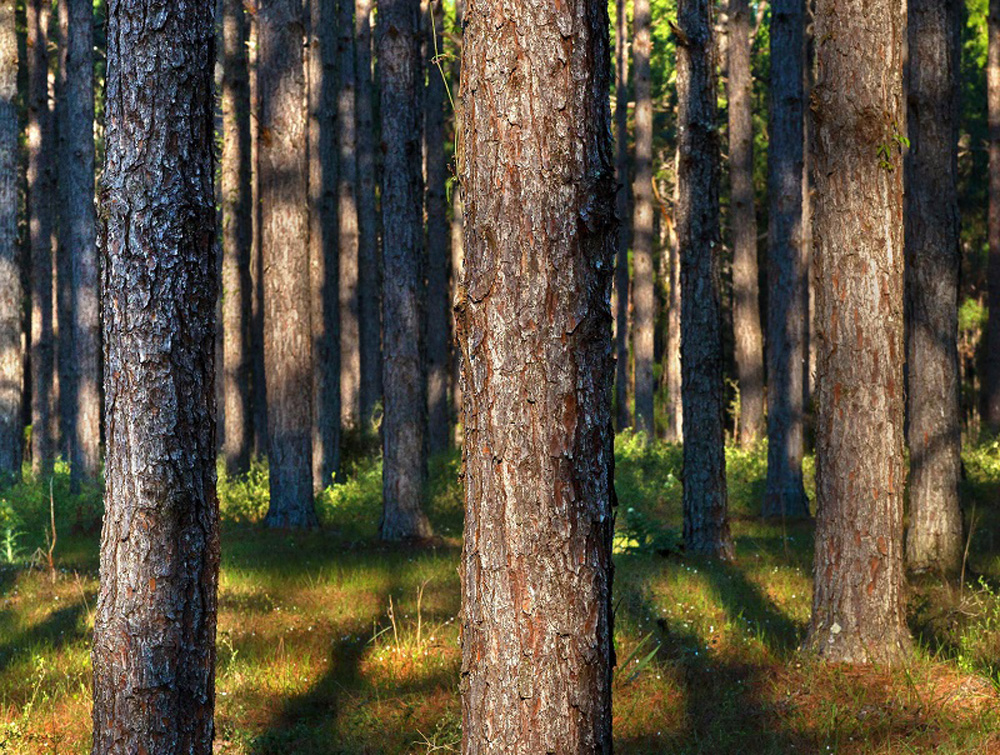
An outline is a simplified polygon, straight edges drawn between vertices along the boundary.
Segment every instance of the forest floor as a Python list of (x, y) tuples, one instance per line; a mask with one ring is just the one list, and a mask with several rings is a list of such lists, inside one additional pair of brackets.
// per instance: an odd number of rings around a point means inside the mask
[[(966, 449), (963, 502), (972, 533), (964, 583), (947, 586), (930, 579), (910, 586), (909, 614), (916, 650), (908, 665), (894, 670), (818, 664), (798, 652), (810, 612), (812, 529), (810, 522), (763, 523), (755, 516), (763, 489), (766, 449), (728, 451), (728, 472), (737, 561), (727, 565), (686, 557), (676, 548), (680, 523), (680, 450), (622, 435), (616, 449), (619, 508), (615, 584), (617, 669), (614, 684), (615, 747), (620, 753), (1000, 753), (1000, 562), (1000, 443)], [(359, 457), (343, 485), (335, 485), (318, 499), (323, 531), (303, 534), (261, 531), (252, 524), (266, 510), (266, 469), (219, 484), (224, 521), (218, 636), (216, 752), (234, 755), (314, 755), (336, 753), (458, 752), (460, 733), (458, 616), (461, 503), (457, 454), (434, 460), (430, 484), (431, 516), (440, 538), (434, 548), (388, 548), (375, 542), (380, 503), (378, 463)], [(89, 753), (90, 740), (90, 636), (97, 589), (99, 489), (70, 496), (64, 468), (59, 470), (52, 487), (58, 534), (51, 573), (42, 534), (49, 520), (49, 485), (30, 481), (0, 495), (0, 564), (0, 602), (0, 753)]]

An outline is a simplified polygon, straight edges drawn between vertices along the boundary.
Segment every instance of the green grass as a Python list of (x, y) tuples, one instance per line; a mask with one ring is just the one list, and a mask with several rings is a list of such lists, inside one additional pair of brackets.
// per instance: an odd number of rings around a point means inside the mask
[[(925, 582), (912, 586), (909, 614), (917, 645), (913, 660), (902, 670), (858, 669), (817, 664), (797, 652), (810, 614), (812, 534), (810, 523), (767, 524), (757, 520), (767, 449), (728, 451), (728, 475), (738, 560), (730, 565), (684, 557), (676, 545), (680, 528), (680, 450), (624, 434), (617, 444), (617, 483), (621, 509), (616, 550), (615, 640), (622, 667), (615, 676), (614, 722), (617, 750), (626, 753), (986, 753), (1000, 751), (1000, 591), (1000, 558), (993, 539), (1000, 519), (1000, 446), (989, 444), (966, 450), (963, 500), (973, 525), (967, 579), (962, 587)], [(299, 534), (262, 531), (254, 526), (267, 507), (267, 470), (257, 465), (246, 478), (220, 480), (224, 560), (220, 582), (217, 682), (217, 752), (238, 755), (457, 751), (460, 735), (458, 612), (462, 500), (457, 453), (434, 459), (429, 483), (430, 515), (440, 539), (429, 548), (386, 547), (376, 543), (380, 495), (380, 462), (371, 455), (356, 455), (342, 481), (317, 498), (323, 531)], [(89, 640), (97, 588), (99, 493), (96, 487), (70, 496), (65, 467), (58, 467), (52, 489), (59, 532), (54, 579), (35, 549), (44, 548), (49, 511), (48, 483), (29, 479), (0, 495), (0, 530), (16, 533), (12, 564), (7, 564), (0, 544), (0, 753), (89, 753), (90, 701)]]

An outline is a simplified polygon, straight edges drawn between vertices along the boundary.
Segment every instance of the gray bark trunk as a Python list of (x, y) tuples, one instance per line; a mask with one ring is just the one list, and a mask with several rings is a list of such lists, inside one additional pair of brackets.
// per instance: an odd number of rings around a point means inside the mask
[(252, 403), (254, 438), (254, 453), (258, 458), (266, 456), (268, 452), (267, 426), (266, 373), (264, 362), (263, 283), (262, 216), (260, 198), (259, 80), (258, 71), (259, 49), (259, 34), (256, 14), (249, 14), (248, 23), (249, 49), (248, 54), (251, 111), (250, 124), (251, 201), (252, 208), (251, 281), (252, 288), (250, 338), (252, 376)]
[(629, 30), (626, 8), (626, 0), (616, 0), (615, 68), (616, 80), (615, 86), (616, 98), (615, 114), (616, 146), (617, 214), (619, 221), (614, 290), (616, 361), (615, 394), (616, 398), (616, 429), (620, 431), (632, 425), (628, 391), (629, 385), (629, 274), (628, 253), (630, 244), (629, 199), (629, 152), (627, 123), (628, 105), (629, 58), (627, 41)]
[(219, 551), (215, 461), (215, 310), (218, 288), (214, 248), (216, 221), (213, 179), (213, 126), (214, 4), (184, 1), (167, 6), (142, 0), (111, 0), (108, 4), (107, 154), (102, 187), (105, 259), (103, 289), (108, 452), (104, 525), (101, 548), (101, 589), (95, 616), (93, 742), (94, 755), (144, 752), (207, 755), (212, 753), (215, 645)]
[(982, 411), (984, 424), (991, 433), (1000, 433), (1000, 0), (990, 0), (988, 22), (987, 98), (989, 138), (989, 182), (988, 231), (989, 260), (988, 265), (988, 307), (989, 315), (984, 346), (984, 358), (985, 366), (982, 393)]
[[(613, 431), (610, 401), (613, 371), (610, 298), (616, 240), (614, 167), (609, 100), (610, 70), (607, 3), (571, 0), (560, 5), (485, 2), (467, 16), (462, 89), (464, 122), (459, 162), (467, 219), (465, 296), (458, 306), (466, 415), (462, 638), (463, 753), (611, 753), (611, 673), (614, 663), (611, 601), (613, 504)], [(572, 53), (564, 45), (572, 29)]]
[[(668, 249), (670, 275), (668, 292), (667, 339), (664, 360), (667, 405), (666, 415), (665, 441), (673, 443), (683, 443), (683, 425), (681, 365), (681, 289), (679, 242), (674, 221), (671, 244)], [(679, 147), (675, 154), (673, 203), (675, 208), (679, 205), (679, 185), (676, 179), (679, 172)]]
[[(463, 396), (461, 376), (461, 355), (457, 345), (457, 322), (454, 304), (459, 298), (464, 279), (464, 217), (460, 187), (455, 183), (452, 192), (450, 304), (451, 331), (453, 340), (450, 355), (452, 416), (454, 433), (453, 443), (460, 448), (464, 440), (464, 425)], [(457, 53), (452, 63), (451, 78), (451, 89), (455, 94), (453, 121), (455, 135), (456, 157), (458, 152), (458, 142), (461, 129), (461, 118), (460, 77), (464, 5), (463, 0), (456, 0), (454, 36)]]

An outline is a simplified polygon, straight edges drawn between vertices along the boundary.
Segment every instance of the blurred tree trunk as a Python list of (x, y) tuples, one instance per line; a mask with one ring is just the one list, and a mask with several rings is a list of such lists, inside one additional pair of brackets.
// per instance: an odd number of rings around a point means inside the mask
[(984, 346), (984, 377), (982, 391), (983, 422), (991, 433), (1000, 433), (1000, 0), (990, 0), (988, 20), (987, 100), (989, 131), (989, 193), (988, 226), (989, 257), (988, 270), (988, 307), (989, 315)]
[(773, 0), (770, 36), (771, 78), (768, 167), (768, 191), (770, 202), (768, 238), (768, 305), (767, 376), (768, 466), (763, 516), (810, 516), (802, 476), (803, 438), (803, 397), (804, 329), (808, 327), (803, 288), (807, 285), (803, 261), (803, 185), (804, 163), (803, 88), (804, 0)]
[(709, 0), (681, 0), (678, 6), (678, 43), (679, 201), (676, 208), (681, 272), (681, 357), (684, 427), (683, 470), (684, 541), (687, 552), (729, 559), (734, 555), (728, 524), (724, 445), (725, 441), (720, 267), (721, 245), (719, 235), (719, 145), (715, 81), (715, 48), (712, 19), (712, 6)]
[(420, 53), (420, 0), (383, 0), (379, 5), (378, 36), (383, 150), (385, 154), (382, 191), (384, 268), (383, 285), (383, 388), (384, 392), (383, 447), (383, 511), (380, 534), (383, 540), (429, 537), (431, 526), (421, 508), (427, 472), (427, 384), (423, 332), (424, 306), (422, 147), (422, 119), (421, 94), (424, 81)]
[(764, 426), (764, 377), (758, 285), (757, 246), (757, 226), (754, 202), (753, 167), (753, 145), (751, 51), (751, 18), (748, 0), (729, 0), (728, 56), (729, 140), (729, 159), (731, 190), (731, 215), (733, 254), (733, 313), (736, 363), (740, 401), (738, 436), (740, 445), (749, 446), (762, 437)]
[(305, 146), (309, 135), (306, 115), (307, 89), (303, 51), (303, 33), (308, 29), (302, 3), (297, 0), (272, 0), (261, 4), (257, 14), (260, 49), (258, 67), (260, 105), (259, 124), (260, 197), (264, 311), (264, 355), (266, 379), (270, 478), (270, 506), (265, 523), (272, 527), (310, 527), (316, 524), (313, 500), (311, 434), (313, 415), (313, 327), (311, 319), (309, 177)]
[(679, 185), (677, 178), (679, 171), (680, 155), (679, 146), (675, 153), (673, 203), (675, 215), (669, 248), (665, 251), (669, 256), (670, 275), (668, 292), (667, 333), (667, 344), (664, 357), (664, 376), (667, 400), (665, 441), (673, 443), (683, 443), (682, 381), (681, 376), (681, 287), (679, 245), (676, 224), (676, 209), (679, 204)]
[(627, 121), (628, 117), (628, 21), (626, 9), (626, 0), (616, 0), (615, 66), (616, 82), (615, 112), (616, 148), (617, 212), (619, 220), (614, 291), (615, 316), (616, 362), (615, 392), (616, 400), (616, 429), (620, 431), (631, 426), (628, 359), (629, 355), (629, 274), (628, 253), (630, 244), (629, 199), (629, 153)]
[(818, 345), (817, 500), (813, 610), (806, 646), (828, 661), (856, 663), (893, 663), (902, 659), (909, 645), (903, 593), (903, 493), (906, 479), (903, 464), (903, 202), (901, 142), (904, 122), (902, 72), (904, 6), (894, 0), (819, 0), (817, 14), (819, 73), (813, 96), (817, 198), (815, 210)]
[(107, 152), (102, 191), (105, 240), (104, 297), (108, 447), (100, 594), (95, 615), (93, 654), (93, 754), (145, 753), (212, 753), (219, 533), (216, 491), (214, 393), (215, 308), (218, 294), (215, 247), (216, 212), (213, 179), (213, 77), (215, 36), (213, 3), (179, 2), (168, 7), (145, 0), (111, 0), (108, 4)]
[[(463, 596), (462, 675), (464, 753), (611, 753), (611, 675), (614, 662), (611, 601), (613, 504), (613, 427), (610, 401), (613, 375), (610, 298), (616, 242), (614, 163), (609, 102), (610, 66), (607, 5), (582, 0), (536, 5), (487, 0), (468, 16), (463, 63), (463, 151), (459, 159), (467, 219), (465, 297), (458, 306), (466, 405), (465, 482), (466, 511), (462, 579)], [(564, 55), (566, 29), (573, 29), (573, 55)]]
[(251, 383), (252, 399), (254, 455), (260, 458), (266, 456), (268, 447), (267, 428), (266, 374), (264, 360), (263, 286), (262, 213), (260, 198), (260, 134), (259, 121), (260, 107), (258, 65), (259, 57), (259, 27), (256, 14), (248, 14), (248, 63), (249, 67), (250, 127), (251, 201), (252, 208), (251, 281), (252, 285), (250, 339), (252, 379)]
[(49, 48), (54, 52), (55, 65), (50, 64), (51, 121), (55, 154), (52, 163), (52, 185), (54, 192), (52, 200), (53, 248), (54, 316), (53, 325), (55, 349), (54, 357), (55, 371), (53, 382), (53, 441), (56, 455), (70, 461), (72, 439), (75, 434), (75, 402), (76, 360), (73, 347), (73, 301), (72, 258), (68, 253), (66, 212), (63, 204), (66, 188), (62, 179), (66, 170), (65, 160), (71, 159), (67, 151), (66, 69), (69, 38), (69, 1), (63, 0), (53, 4), (54, 19), (50, 22)]
[[(464, 440), (463, 396), (461, 374), (461, 355), (457, 345), (457, 324), (454, 304), (459, 298), (464, 279), (464, 269), (463, 208), (460, 188), (456, 182), (452, 188), (450, 300), (449, 304), (452, 339), (450, 354), (452, 416), (453, 420), (453, 441), (456, 446), (461, 446)], [(459, 146), (461, 123), (460, 75), (464, 4), (463, 0), (456, 0), (453, 36), (456, 50), (451, 67), (450, 87), (453, 93), (455, 110), (453, 114), (454, 143), (456, 155), (460, 151)]]
[(930, 570), (956, 576), (962, 564), (963, 526), (959, 497), (961, 437), (958, 370), (957, 315), (961, 255), (957, 187), (958, 90), (960, 7), (948, 0), (909, 0), (907, 21), (909, 38), (907, 120), (911, 145), (906, 158), (905, 226), (907, 311), (909, 324), (907, 350), (908, 374), (910, 473), (910, 512), (907, 539), (907, 567), (917, 571)]

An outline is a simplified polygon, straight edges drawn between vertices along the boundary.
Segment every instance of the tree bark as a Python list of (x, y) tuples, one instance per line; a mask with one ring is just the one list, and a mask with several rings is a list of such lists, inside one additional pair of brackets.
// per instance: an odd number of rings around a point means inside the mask
[(738, 436), (741, 447), (750, 446), (764, 435), (764, 375), (758, 290), (757, 227), (754, 200), (753, 169), (753, 145), (751, 51), (751, 18), (748, 0), (730, 0), (728, 34), (729, 163), (731, 188), (731, 210), (733, 257), (733, 310), (735, 353), (740, 401)]
[(812, 99), (815, 127), (817, 318), (819, 349), (817, 443), (817, 517), (813, 609), (806, 646), (828, 661), (858, 663), (895, 663), (903, 657), (909, 644), (903, 597), (902, 497), (905, 484), (903, 461), (903, 212), (901, 140), (903, 136), (902, 65), (904, 9), (896, 0), (819, 0), (817, 16), (818, 76)]
[(909, 416), (908, 437), (910, 452), (910, 510), (906, 557), (909, 569), (957, 575), (962, 561), (962, 516), (959, 500), (961, 436), (958, 369), (957, 318), (960, 266), (959, 216), (957, 190), (958, 37), (960, 8), (948, 0), (910, 0), (908, 10), (908, 131), (911, 144), (905, 164), (906, 196), (905, 221), (907, 314), (909, 323), (907, 348)]
[(462, 639), (463, 753), (611, 753), (611, 670), (614, 664), (611, 600), (613, 504), (613, 429), (610, 401), (613, 371), (610, 298), (616, 240), (614, 167), (609, 100), (610, 73), (607, 3), (574, 0), (558, 5), (486, 0), (467, 16), (462, 88), (464, 118), (460, 162), (467, 223), (465, 296), (458, 305), (466, 416)]
[[(665, 441), (673, 443), (683, 443), (683, 421), (681, 375), (681, 282), (680, 270), (679, 241), (676, 233), (676, 209), (671, 243), (666, 252), (669, 256), (669, 265), (670, 273), (668, 294), (667, 331), (667, 340), (664, 359), (664, 367), (667, 399)], [(679, 172), (680, 154), (678, 146), (674, 161), (674, 177), (673, 206), (677, 209), (680, 199), (678, 177)]]
[[(464, 441), (464, 426), (463, 395), (461, 375), (461, 355), (457, 345), (457, 315), (453, 304), (459, 300), (464, 278), (464, 218), (460, 187), (456, 183), (452, 191), (451, 240), (450, 316), (452, 339), (452, 346), (450, 350), (451, 394), (453, 425), (453, 443), (460, 448)], [(453, 29), (456, 51), (451, 70), (451, 91), (458, 93), (460, 88), (464, 5), (463, 0), (456, 0), (455, 13), (455, 25)], [(461, 96), (451, 103), (455, 106), (453, 120), (456, 166), (461, 127)]]
[(616, 428), (620, 431), (632, 425), (629, 398), (629, 265), (628, 254), (630, 243), (629, 202), (629, 152), (627, 123), (628, 109), (628, 33), (629, 29), (626, 8), (626, 0), (616, 0), (615, 68), (616, 79), (615, 83), (616, 175), (618, 186), (616, 204), (619, 221), (614, 289), (616, 361), (615, 392), (616, 400)]
[(382, 143), (385, 157), (382, 190), (384, 270), (383, 285), (383, 387), (384, 391), (383, 448), (383, 511), (380, 536), (385, 540), (429, 537), (431, 527), (421, 508), (427, 472), (427, 381), (423, 337), (424, 302), (423, 227), (423, 191), (421, 174), (423, 69), (420, 53), (420, 8), (418, 0), (383, 0), (379, 7), (378, 44), (381, 85)]
[(734, 553), (728, 526), (724, 444), (724, 410), (719, 215), (719, 149), (715, 81), (715, 47), (710, 0), (681, 0), (678, 6), (679, 41), (678, 46), (679, 199), (677, 213), (681, 283), (681, 361), (684, 426), (683, 473), (684, 541), (687, 552), (729, 559)]
[(22, 403), (24, 376), (24, 357), (22, 343), (22, 319), (23, 297), (18, 235), (18, 179), (19, 169), (17, 91), (18, 53), (15, 5), (14, 0), (1, 0), (0, 5), (0, 485), (19, 479), (21, 472), (23, 438)]
[(266, 373), (264, 359), (263, 284), (262, 215), (260, 197), (260, 131), (259, 124), (260, 106), (258, 66), (259, 58), (259, 27), (256, 14), (248, 14), (248, 55), (251, 116), (250, 121), (251, 201), (252, 210), (251, 281), (252, 285), (250, 339), (252, 374), (252, 404), (254, 436), (254, 453), (258, 458), (267, 456), (268, 451), (267, 426)]
[(769, 229), (767, 374), (768, 465), (763, 513), (767, 517), (783, 516), (809, 517), (809, 507), (803, 484), (803, 398), (804, 328), (808, 328), (803, 288), (807, 285), (803, 261), (803, 173), (804, 167), (803, 74), (804, 0), (775, 0), (772, 5), (771, 39), (771, 101), (769, 127), (770, 137), (768, 159)]
[(217, 578), (219, 563), (218, 510), (216, 495), (214, 357), (217, 278), (214, 249), (216, 218), (213, 178), (213, 73), (215, 37), (213, 4), (181, 0), (168, 6), (141, 0), (110, 0), (108, 7), (107, 151), (102, 191), (105, 232), (104, 297), (108, 459), (101, 555), (101, 590), (95, 615), (93, 753), (212, 753)]
[(1000, 0), (990, 0), (988, 20), (987, 99), (989, 140), (988, 273), (988, 319), (984, 349), (984, 378), (982, 390), (982, 412), (984, 424), (989, 431), (995, 434), (1000, 433)]
[(309, 181), (306, 154), (308, 132), (305, 106), (307, 93), (303, 55), (303, 36), (307, 27), (302, 3), (295, 0), (265, 0), (260, 3), (257, 16), (259, 33), (260, 165), (261, 238), (264, 274), (264, 354), (267, 396), (270, 481), (270, 506), (265, 523), (272, 527), (303, 528), (317, 524), (313, 501), (311, 435), (313, 411), (313, 328), (311, 319)]

